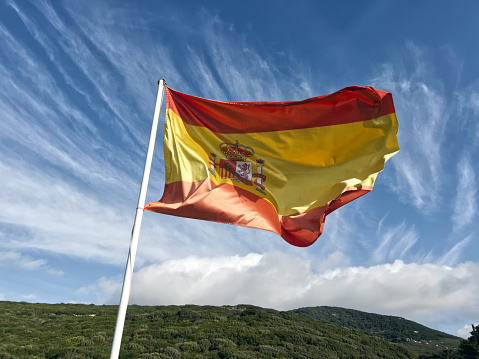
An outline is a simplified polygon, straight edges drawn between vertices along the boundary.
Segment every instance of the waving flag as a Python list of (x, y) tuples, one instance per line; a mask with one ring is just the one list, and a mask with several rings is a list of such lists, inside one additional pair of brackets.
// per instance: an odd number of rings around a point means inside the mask
[(321, 234), (327, 214), (372, 190), (377, 175), (384, 167), (385, 162), (399, 150), (397, 139), (398, 126), (391, 94), (368, 87), (349, 87), (332, 94), (300, 101), (280, 102), (220, 102), (186, 95), (166, 87), (167, 104), (164, 135), (164, 148), (166, 179), (164, 194), (160, 201), (147, 204), (144, 209), (154, 212), (269, 230), (280, 235), (289, 243), (302, 247), (312, 245)]

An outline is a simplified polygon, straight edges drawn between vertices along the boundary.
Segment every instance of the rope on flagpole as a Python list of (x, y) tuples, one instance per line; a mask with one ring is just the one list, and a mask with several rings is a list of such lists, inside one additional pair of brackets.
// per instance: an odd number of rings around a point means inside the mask
[(125, 273), (120, 301), (115, 329), (113, 339), (110, 359), (118, 359), (125, 320), (131, 289), (131, 285), (134, 265), (144, 208), (152, 161), (158, 128), (159, 120), (163, 99), (164, 89), (166, 84), (163, 79), (158, 82), (158, 90), (149, 141), (145, 163), (144, 171), (139, 196), (138, 203), (130, 240), (130, 246)]

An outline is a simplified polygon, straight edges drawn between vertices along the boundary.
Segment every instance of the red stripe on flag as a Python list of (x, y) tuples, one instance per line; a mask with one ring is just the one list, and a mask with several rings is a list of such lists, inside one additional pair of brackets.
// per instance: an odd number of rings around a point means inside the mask
[(204, 127), (218, 133), (250, 133), (288, 130), (326, 126), (365, 121), (387, 115), (395, 112), (391, 94), (387, 92), (367, 87), (348, 87), (329, 95), (321, 96), (299, 101), (277, 102), (223, 102), (210, 100), (183, 94), (166, 87), (167, 101), (167, 107), (172, 110), (187, 124)]

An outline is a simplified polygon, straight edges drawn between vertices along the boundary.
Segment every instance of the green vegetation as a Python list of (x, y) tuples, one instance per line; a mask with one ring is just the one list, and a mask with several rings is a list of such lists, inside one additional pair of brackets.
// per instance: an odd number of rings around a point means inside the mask
[[(187, 306), (130, 306), (128, 310), (120, 357), (149, 359), (164, 358), (365, 358), (418, 358), (418, 354), (401, 346), (373, 336), (369, 336), (359, 331), (342, 327), (323, 321), (301, 317), (295, 314), (245, 305), (222, 307), (185, 305)], [(40, 358), (60, 359), (109, 358), (117, 311), (117, 306), (103, 306), (72, 304), (40, 304), (0, 302), (0, 359)], [(442, 351), (437, 351), (436, 355), (442, 355)]]
[(358, 330), (368, 335), (378, 337), (386, 340), (392, 343), (396, 343), (411, 351), (421, 355), (431, 355), (436, 354), (448, 349), (457, 349), (461, 341), (460, 338), (441, 332), (434, 330), (409, 320), (399, 317), (382, 315), (370, 313), (349, 309), (334, 307), (320, 306), (322, 307), (314, 307), (300, 308), (289, 312), (308, 318), (327, 321), (346, 328)]
[(461, 340), (458, 350), (452, 350), (448, 349), (438, 354), (427, 356), (422, 356), (418, 359), (479, 359), (479, 326), (472, 325), (472, 331), (470, 332), (471, 336), (466, 340)]

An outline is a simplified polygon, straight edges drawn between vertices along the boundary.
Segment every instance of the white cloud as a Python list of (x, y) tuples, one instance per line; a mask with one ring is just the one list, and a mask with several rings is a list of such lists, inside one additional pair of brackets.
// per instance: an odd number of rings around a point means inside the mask
[(21, 297), (22, 301), (26, 301), (33, 302), (37, 300), (37, 296), (34, 294), (28, 294), (26, 295), (22, 295)]
[(324, 260), (320, 260), (316, 267), (316, 271), (319, 273), (323, 273), (331, 269), (331, 268), (335, 268), (348, 267), (350, 264), (350, 258), (346, 255), (339, 251), (337, 251), (332, 253)]
[(0, 267), (16, 268), (31, 271), (43, 270), (52, 275), (61, 275), (64, 273), (62, 271), (50, 268), (47, 260), (43, 259), (35, 259), (28, 255), (25, 255), (17, 251), (0, 251)]
[[(453, 267), (433, 264), (407, 264), (399, 260), (393, 263), (366, 267), (342, 267), (319, 273), (312, 271), (311, 262), (299, 257), (279, 252), (271, 252), (263, 254), (252, 253), (245, 256), (217, 257), (189, 257), (167, 261), (139, 269), (133, 276), (131, 303), (150, 305), (184, 304), (213, 305), (236, 304), (251, 304), (283, 310), (301, 307), (322, 305), (337, 306), (378, 313), (401, 316), (430, 326), (439, 327), (458, 318), (463, 321), (479, 316), (479, 284), (476, 279), (479, 274), (479, 264), (470, 262), (459, 264)], [(120, 282), (102, 279), (94, 288), (105, 297), (119, 293)], [(119, 300), (110, 296), (110, 303)]]
[(479, 324), (471, 323), (472, 324), (468, 324), (464, 325), (464, 327), (460, 329), (456, 332), (456, 336), (466, 339), (468, 339), (471, 335), (472, 329), (472, 325), (476, 326), (479, 325)]
[(103, 277), (98, 279), (95, 284), (88, 285), (77, 289), (75, 292), (76, 295), (81, 298), (88, 298), (87, 300), (83, 300), (83, 302), (94, 302), (98, 304), (113, 303), (118, 304), (120, 300), (122, 282), (121, 282)]

